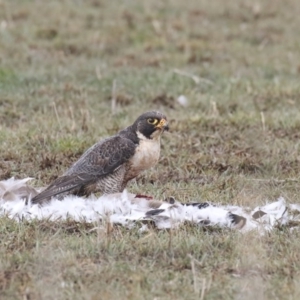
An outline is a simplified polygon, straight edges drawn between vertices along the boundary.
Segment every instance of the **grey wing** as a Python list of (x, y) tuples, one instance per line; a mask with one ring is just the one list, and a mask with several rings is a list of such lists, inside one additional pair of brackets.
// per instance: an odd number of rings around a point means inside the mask
[(94, 183), (102, 177), (112, 173), (130, 159), (134, 154), (136, 146), (131, 140), (118, 136), (112, 137), (96, 144), (86, 151), (76, 163), (62, 176), (58, 178), (43, 191), (31, 200), (32, 204), (41, 203), (46, 199), (59, 194), (79, 189), (89, 184)]

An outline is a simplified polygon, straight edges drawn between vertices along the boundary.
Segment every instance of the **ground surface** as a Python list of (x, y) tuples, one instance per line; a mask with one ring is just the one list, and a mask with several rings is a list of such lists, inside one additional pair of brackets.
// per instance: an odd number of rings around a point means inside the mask
[[(36, 185), (46, 185), (59, 175), (91, 145), (101, 138), (112, 134), (128, 125), (142, 112), (153, 108), (165, 112), (170, 120), (171, 132), (163, 137), (162, 153), (159, 165), (146, 173), (129, 187), (129, 191), (155, 195), (160, 198), (171, 195), (183, 201), (208, 200), (213, 202), (255, 206), (282, 195), (290, 202), (299, 203), (300, 70), (300, 2), (296, 0), (236, 1), (181, 0), (122, 1), (72, 0), (42, 1), (0, 0), (0, 179), (12, 177), (36, 177)], [(255, 232), (244, 235), (228, 231), (209, 232), (191, 228), (167, 232), (153, 232), (140, 236), (136, 230), (108, 229), (91, 230), (98, 224), (52, 223), (48, 222), (18, 223), (0, 218), (0, 299), (289, 299), (299, 299), (300, 261), (300, 234), (277, 231), (260, 238)], [(188, 100), (188, 107), (181, 106), (175, 99), (184, 94)]]

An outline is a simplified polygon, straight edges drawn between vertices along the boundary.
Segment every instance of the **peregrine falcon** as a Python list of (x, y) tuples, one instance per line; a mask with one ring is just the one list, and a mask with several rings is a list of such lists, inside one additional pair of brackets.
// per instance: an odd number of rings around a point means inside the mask
[(130, 126), (120, 131), (115, 135), (100, 141), (87, 150), (61, 177), (59, 177), (38, 195), (32, 198), (31, 202), (40, 204), (50, 199), (54, 196), (60, 195), (73, 194), (81, 196), (88, 195), (95, 192), (101, 192), (105, 194), (109, 194), (123, 191), (129, 181), (133, 179), (143, 171), (153, 166), (158, 162), (160, 153), (160, 139), (163, 132), (169, 129), (167, 119), (165, 115), (156, 111), (151, 111), (143, 114)]

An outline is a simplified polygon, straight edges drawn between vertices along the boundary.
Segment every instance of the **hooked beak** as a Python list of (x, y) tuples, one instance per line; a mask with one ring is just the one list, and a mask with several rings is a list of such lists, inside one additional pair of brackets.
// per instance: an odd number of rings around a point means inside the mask
[(168, 131), (169, 129), (168, 123), (166, 119), (161, 119), (161, 120), (156, 127), (157, 128), (161, 130), (165, 130)]

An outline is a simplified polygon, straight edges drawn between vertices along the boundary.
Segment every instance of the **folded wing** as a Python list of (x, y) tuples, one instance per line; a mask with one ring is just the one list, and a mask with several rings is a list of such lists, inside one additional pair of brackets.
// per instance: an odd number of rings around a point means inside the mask
[(33, 204), (38, 203), (42, 203), (46, 200), (52, 197), (63, 193), (77, 190), (81, 190), (86, 186), (95, 183), (100, 179), (111, 174), (129, 160), (134, 154), (136, 145), (130, 140), (120, 136), (114, 136), (96, 144), (86, 151), (76, 163), (62, 176), (58, 178), (43, 191), (31, 200)]

